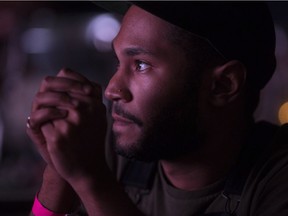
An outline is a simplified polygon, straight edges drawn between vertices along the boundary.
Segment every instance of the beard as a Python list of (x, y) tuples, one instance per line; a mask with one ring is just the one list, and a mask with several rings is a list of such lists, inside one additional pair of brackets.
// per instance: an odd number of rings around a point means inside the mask
[(147, 122), (143, 123), (136, 117), (126, 112), (117, 104), (114, 105), (114, 111), (118, 114), (133, 120), (142, 130), (141, 135), (134, 143), (130, 143), (127, 145), (121, 145), (117, 142), (119, 134), (114, 133), (114, 148), (117, 153), (127, 158), (148, 162), (160, 160), (172, 160), (190, 153), (198, 148), (197, 127), (197, 123), (196, 100), (191, 100), (191, 93), (188, 101), (183, 95), (181, 102), (183, 103), (172, 101), (164, 107), (157, 109)]

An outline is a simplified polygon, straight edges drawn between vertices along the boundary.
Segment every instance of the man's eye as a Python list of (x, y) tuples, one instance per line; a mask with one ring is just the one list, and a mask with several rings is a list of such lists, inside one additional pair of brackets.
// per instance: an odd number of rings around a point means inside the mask
[(139, 71), (143, 71), (149, 68), (150, 66), (150, 65), (142, 61), (138, 60), (136, 62), (136, 70)]

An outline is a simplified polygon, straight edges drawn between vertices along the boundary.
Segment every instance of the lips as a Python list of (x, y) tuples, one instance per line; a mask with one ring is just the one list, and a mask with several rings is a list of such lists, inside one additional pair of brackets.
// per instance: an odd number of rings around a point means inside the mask
[(131, 113), (124, 110), (119, 104), (115, 103), (114, 102), (112, 109), (112, 117), (114, 121), (113, 128), (115, 125), (124, 126), (131, 125), (135, 125), (139, 127), (141, 127), (143, 126), (143, 122), (141, 120)]
[(112, 115), (113, 121), (114, 119), (113, 127), (123, 126), (127, 126), (133, 124), (135, 124), (134, 121), (124, 117), (115, 113), (113, 113)]

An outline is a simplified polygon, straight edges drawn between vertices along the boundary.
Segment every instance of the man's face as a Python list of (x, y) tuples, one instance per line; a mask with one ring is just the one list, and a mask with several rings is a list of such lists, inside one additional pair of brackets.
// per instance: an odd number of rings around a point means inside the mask
[(192, 72), (187, 70), (187, 64), (184, 51), (169, 39), (170, 29), (169, 24), (158, 18), (135, 6), (132, 6), (127, 13), (124, 18), (120, 32), (115, 39), (113, 44), (116, 56), (119, 61), (119, 65), (115, 74), (111, 79), (105, 93), (106, 97), (113, 102), (112, 113), (113, 121), (113, 125), (112, 129), (115, 136), (116, 145), (116, 149), (120, 154), (142, 160), (148, 160), (167, 159), (176, 157), (194, 148), (193, 140), (196, 127), (196, 90), (191, 91), (192, 87), (188, 86), (188, 74)]

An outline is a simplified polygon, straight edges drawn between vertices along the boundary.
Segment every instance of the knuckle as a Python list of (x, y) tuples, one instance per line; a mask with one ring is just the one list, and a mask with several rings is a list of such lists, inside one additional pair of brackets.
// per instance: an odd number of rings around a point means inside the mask
[(81, 106), (81, 104), (79, 100), (74, 99), (70, 99), (70, 101), (73, 105), (74, 109), (76, 109), (76, 110), (80, 108)]
[(63, 134), (66, 134), (69, 130), (69, 123), (68, 125), (67, 121), (63, 121), (61, 125), (62, 130), (61, 130)]
[(72, 69), (68, 68), (64, 68), (62, 69), (61, 69), (59, 73), (58, 72), (57, 76), (62, 77), (70, 78), (75, 76), (75, 73)]
[(51, 82), (53, 79), (53, 77), (51, 76), (48, 76), (44, 77), (44, 78), (41, 83), (40, 87), (40, 91), (46, 91), (44, 90), (49, 89), (49, 87), (51, 83)]
[(57, 146), (57, 142), (58, 144), (61, 139), (61, 137), (59, 133), (55, 133), (54, 135), (50, 137), (50, 141), (49, 144), (50, 142), (50, 147), (52, 147), (53, 145), (53, 147)]
[(41, 92), (37, 92), (35, 96), (35, 100), (37, 101), (42, 97), (42, 93)]
[(58, 131), (55, 138), (57, 139), (57, 142), (62, 141), (64, 141), (66, 136), (66, 138), (69, 137), (70, 132), (71, 128), (70, 120), (68, 121), (58, 121), (57, 125)]
[(42, 80), (42, 85), (45, 86), (49, 84), (53, 79), (51, 76), (47, 76), (43, 78), (45, 79)]
[(58, 72), (57, 76), (66, 76), (68, 74), (68, 70), (66, 68), (62, 68), (64, 69), (61, 69), (59, 73)]
[(79, 112), (75, 111), (70, 113), (71, 117), (72, 120), (75, 125), (77, 125), (81, 124), (82, 119), (81, 116), (82, 116)]
[(43, 96), (44, 95), (40, 92), (37, 92), (33, 100), (32, 104), (33, 110), (35, 110), (39, 109), (40, 105), (41, 107), (41, 103)]

